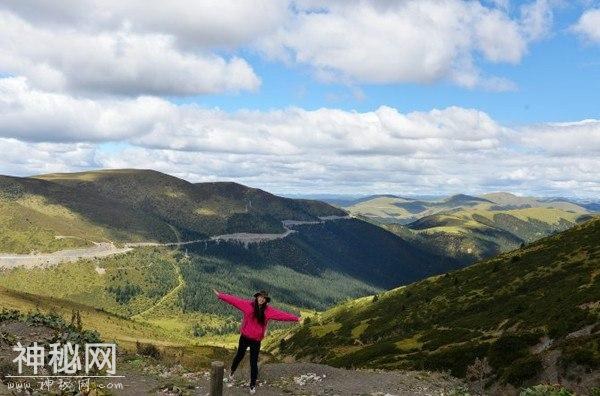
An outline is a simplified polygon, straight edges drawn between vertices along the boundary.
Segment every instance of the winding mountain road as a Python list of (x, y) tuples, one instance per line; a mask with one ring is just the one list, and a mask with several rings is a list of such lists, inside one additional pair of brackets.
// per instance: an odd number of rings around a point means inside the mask
[[(6, 254), (0, 253), (0, 269), (6, 269), (18, 267), (24, 267), (29, 268), (54, 266), (62, 262), (73, 262), (83, 259), (90, 259), (99, 258), (126, 253), (137, 247), (159, 246), (172, 247), (184, 246), (190, 244), (205, 242), (233, 242), (242, 243), (246, 247), (251, 244), (262, 243), (284, 238), (298, 231), (291, 228), (298, 225), (319, 224), (329, 221), (352, 218), (350, 216), (324, 216), (315, 221), (282, 220), (285, 232), (279, 234), (269, 233), (235, 233), (212, 236), (208, 238), (186, 241), (181, 241), (168, 243), (148, 242), (125, 243), (121, 248), (110, 242), (96, 242), (90, 247), (62, 250), (50, 253), (26, 254)], [(63, 238), (67, 236), (59, 236)]]

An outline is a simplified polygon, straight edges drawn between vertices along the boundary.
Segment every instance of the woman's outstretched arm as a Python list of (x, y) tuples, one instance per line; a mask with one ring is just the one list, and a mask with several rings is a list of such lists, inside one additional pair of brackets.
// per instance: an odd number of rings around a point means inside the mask
[(285, 311), (279, 310), (271, 306), (269, 306), (265, 313), (266, 317), (269, 319), (281, 321), (298, 321), (301, 319), (300, 318), (290, 313)]
[(220, 299), (224, 301), (238, 309), (242, 311), (246, 311), (249, 306), (249, 301), (233, 295), (220, 292), (215, 289), (213, 289), (213, 291), (217, 296)]

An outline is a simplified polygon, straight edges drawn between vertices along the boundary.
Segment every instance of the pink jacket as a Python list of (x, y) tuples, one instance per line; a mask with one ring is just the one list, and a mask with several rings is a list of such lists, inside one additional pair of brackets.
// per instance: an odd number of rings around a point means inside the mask
[(218, 298), (230, 304), (243, 312), (243, 317), (240, 329), (241, 334), (251, 339), (259, 341), (263, 339), (267, 326), (269, 320), (288, 321), (299, 321), (300, 318), (290, 313), (279, 310), (269, 305), (268, 304), (265, 313), (265, 324), (263, 325), (253, 316), (253, 300), (242, 299), (242, 298), (232, 295), (219, 292)]

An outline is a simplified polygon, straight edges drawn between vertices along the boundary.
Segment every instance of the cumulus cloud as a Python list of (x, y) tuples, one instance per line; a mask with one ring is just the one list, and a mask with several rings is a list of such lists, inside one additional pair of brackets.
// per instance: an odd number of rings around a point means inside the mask
[(590, 119), (577, 122), (557, 123), (548, 123), (540, 125), (530, 126), (522, 128), (522, 135), (521, 140), (524, 146), (533, 148), (552, 156), (568, 156), (576, 153), (580, 155), (591, 155), (600, 153), (600, 120)]
[(94, 100), (41, 91), (30, 86), (24, 77), (0, 78), (0, 135), (34, 141), (101, 141), (128, 140), (138, 146), (178, 150), (283, 155), (298, 155), (310, 150), (324, 150), (341, 153), (395, 155), (402, 153), (423, 152), (434, 153), (439, 150), (465, 151), (492, 148), (498, 145), (503, 129), (486, 114), (476, 110), (451, 107), (441, 110), (403, 114), (392, 108), (383, 106), (374, 111), (362, 113), (324, 108), (312, 111), (296, 108), (264, 112), (243, 110), (230, 113), (215, 109), (206, 109), (194, 104), (178, 106), (157, 97), (146, 97)]
[(479, 68), (477, 59), (482, 58), (489, 62), (515, 64), (521, 61), (532, 41), (542, 38), (548, 33), (552, 20), (552, 9), (548, 0), (535, 0), (522, 6), (516, 18), (511, 15), (505, 2), (484, 3), (464, 0), (419, 0), (395, 1), (358, 0), (320, 2), (309, 0), (198, 1), (188, 0), (172, 0), (167, 8), (159, 0), (87, 0), (60, 2), (23, 0), (0, 3), (0, 71), (28, 77), (32, 82), (45, 89), (131, 95), (189, 95), (257, 89), (261, 82), (249, 63), (237, 55), (243, 51), (257, 49), (268, 58), (310, 66), (319, 79), (356, 83), (428, 83), (447, 81), (466, 87), (479, 87), (492, 90), (514, 90), (515, 84), (501, 76), (489, 76)]
[(544, 36), (551, 23), (552, 12), (548, 2), (541, 0), (531, 3), (521, 9), (521, 19), (511, 19), (503, 7), (487, 7), (478, 2), (455, 0), (436, 1), (432, 0), (413, 0), (398, 2), (385, 2), (354, 0), (329, 2), (323, 7), (312, 1), (298, 2), (299, 10), (289, 22), (275, 33), (262, 39), (261, 48), (269, 57), (310, 65), (322, 78), (375, 84), (413, 82), (430, 83), (442, 80), (450, 80), (467, 87), (481, 86), (498, 90), (514, 88), (510, 83), (496, 77), (483, 75), (475, 63), (475, 58), (480, 55), (490, 62), (518, 63), (523, 57), (530, 42)]
[(553, 20), (553, 15), (551, 1), (553, 0), (538, 0), (530, 3), (524, 4), (520, 7), (521, 17), (520, 25), (523, 36), (527, 41), (531, 41), (538, 40), (546, 36), (550, 32)]
[(41, 174), (45, 173), (77, 171), (85, 170), (100, 166), (95, 160), (95, 147), (89, 144), (81, 143), (65, 144), (67, 143), (35, 143), (25, 142), (17, 139), (0, 137), (0, 146), (2, 150), (2, 155), (0, 158), (0, 173), (4, 175), (13, 175), (20, 176)]
[(44, 25), (50, 28), (69, 26), (85, 31), (98, 31), (117, 30), (125, 25), (131, 30), (138, 33), (160, 33), (172, 36), (180, 46), (205, 48), (210, 47), (235, 47), (247, 44), (255, 38), (271, 32), (288, 17), (288, 7), (290, 2), (286, 0), (248, 0), (244, 1), (230, 0), (170, 0), (166, 6), (165, 1), (155, 0), (64, 0), (60, 1), (20, 0), (0, 3), (0, 9), (4, 9), (38, 25)]
[(258, 89), (260, 81), (249, 64), (239, 57), (232, 56), (227, 59), (209, 51), (186, 51), (176, 47), (173, 37), (160, 33), (135, 33), (126, 27), (105, 31), (90, 31), (59, 26), (37, 26), (6, 11), (0, 11), (0, 71), (27, 78), (35, 85), (45, 90), (134, 95), (148, 94), (155, 95), (189, 95)]
[[(373, 192), (422, 193), (477, 192), (482, 190), (508, 190), (536, 194), (587, 194), (591, 196), (600, 192), (600, 179), (597, 171), (600, 167), (600, 120), (506, 127), (478, 109), (454, 107), (404, 113), (387, 106), (364, 112), (325, 108), (314, 110), (295, 108), (266, 111), (241, 110), (230, 112), (188, 104), (176, 105), (163, 99), (147, 97), (92, 100), (63, 94), (45, 92), (30, 86), (23, 77), (0, 79), (0, 145), (7, 154), (0, 158), (0, 173), (27, 174), (95, 168), (152, 168), (194, 181), (232, 180), (276, 192)], [(106, 148), (103, 142), (121, 142), (115, 147)]]
[(0, 135), (29, 141), (44, 142), (81, 142), (106, 141), (124, 139), (137, 135), (159, 123), (171, 109), (172, 105), (161, 99), (153, 97), (140, 97), (133, 99), (98, 99), (80, 98), (61, 93), (47, 92), (32, 88), (24, 77), (0, 78)]
[(585, 40), (594, 43), (600, 43), (600, 9), (591, 9), (584, 12), (576, 24), (572, 26), (571, 30), (582, 37)]
[(387, 155), (398, 155), (403, 153), (424, 152), (433, 153), (440, 149), (456, 151), (491, 148), (497, 145), (501, 128), (485, 115), (475, 110), (463, 109), (454, 107), (425, 113), (418, 112), (403, 114), (389, 107), (382, 107), (372, 112), (361, 113), (330, 109), (322, 109), (311, 111), (295, 108), (265, 112), (251, 111), (240, 111), (233, 113), (186, 106), (177, 109), (177, 114), (150, 132), (132, 140), (135, 145), (193, 151), (216, 151), (240, 153), (258, 153), (276, 155), (302, 155), (315, 150), (343, 154), (368, 155), (372, 154)]

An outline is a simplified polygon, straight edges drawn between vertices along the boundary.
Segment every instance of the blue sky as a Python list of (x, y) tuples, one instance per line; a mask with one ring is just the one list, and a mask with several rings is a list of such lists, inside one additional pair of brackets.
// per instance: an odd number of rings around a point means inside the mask
[(0, 159), (0, 173), (24, 176), (49, 172), (125, 167), (152, 168), (194, 181), (231, 180), (283, 194), (349, 193), (353, 195), (377, 193), (414, 194), (480, 193), (505, 190), (520, 194), (599, 197), (600, 187), (600, 1), (530, 0), (526, 1), (408, 0), (391, 2), (364, 0), (333, 1), (299, 0), (205, 1), (175, 0), (166, 7), (159, 0), (87, 0), (66, 3), (31, 1), (0, 3), (0, 85), (0, 143), (8, 154)]

